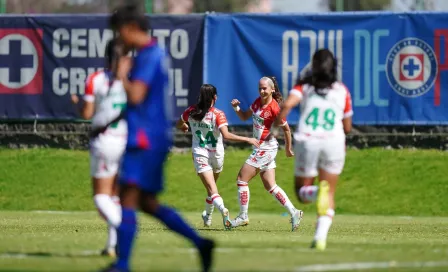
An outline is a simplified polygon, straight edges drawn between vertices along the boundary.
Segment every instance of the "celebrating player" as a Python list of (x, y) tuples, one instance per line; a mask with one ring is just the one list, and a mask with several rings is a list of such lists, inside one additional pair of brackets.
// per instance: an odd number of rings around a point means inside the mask
[[(112, 72), (113, 60), (119, 57), (123, 50), (123, 46), (119, 44), (116, 40), (111, 40), (107, 45), (105, 54), (107, 61), (106, 69), (92, 74), (87, 79), (84, 98), (84, 102), (80, 110), (81, 116), (85, 119), (92, 119), (92, 130), (102, 130), (100, 134), (90, 140), (90, 166), (93, 186), (94, 202), (98, 210), (102, 216), (108, 223), (108, 237), (105, 249), (100, 253), (103, 255), (112, 256), (116, 255), (115, 249), (117, 242), (117, 229), (121, 220), (121, 212), (117, 193), (116, 178), (120, 160), (126, 146), (127, 129), (126, 120), (120, 120), (108, 126), (108, 124), (120, 115), (122, 109), (126, 104), (126, 94), (121, 81), (115, 80)], [(79, 100), (77, 96), (73, 94), (72, 99), (73, 103), (78, 104)]]
[(207, 191), (206, 207), (202, 214), (204, 226), (210, 227), (212, 220), (212, 214), (215, 206), (221, 212), (225, 229), (231, 229), (231, 221), (229, 217), (229, 211), (224, 205), (223, 198), (219, 195), (216, 183), (223, 168), (224, 160), (224, 150), (223, 139), (245, 142), (258, 147), (259, 145), (257, 139), (242, 137), (229, 132), (227, 120), (224, 112), (214, 107), (217, 99), (217, 91), (214, 85), (204, 84), (201, 87), (197, 104), (186, 109), (177, 123), (177, 128), (185, 132), (189, 130), (188, 121), (190, 125), (193, 133), (192, 147), (193, 157), (193, 163), (198, 174)]
[[(343, 169), (345, 158), (345, 135), (351, 131), (353, 110), (352, 112), (350, 93), (342, 83), (337, 81), (337, 63), (331, 52), (326, 49), (320, 49), (314, 55), (312, 61), (312, 71), (310, 75), (299, 81), (291, 91), (277, 120), (281, 120), (287, 116), (291, 109), (300, 103), (300, 117), (298, 129), (294, 135), (296, 159), (295, 164), (295, 177), (296, 191), (299, 201), (303, 203), (310, 203), (317, 200), (318, 221), (312, 247), (321, 250), (325, 250), (327, 237), (335, 212), (335, 203), (334, 198), (338, 177)], [(319, 187), (312, 184), (318, 175), (320, 182)]]
[(128, 271), (131, 251), (137, 228), (136, 208), (139, 208), (163, 222), (168, 228), (191, 240), (198, 249), (202, 263), (203, 271), (209, 271), (212, 263), (212, 253), (215, 242), (201, 237), (170, 207), (160, 204), (157, 196), (163, 189), (164, 179), (163, 174), (166, 157), (172, 145), (172, 103), (168, 89), (168, 74), (167, 59), (163, 50), (158, 46), (157, 41), (148, 35), (149, 25), (148, 20), (138, 7), (133, 5), (125, 5), (114, 12), (110, 19), (110, 27), (119, 34), (119, 38), (131, 49), (137, 49), (137, 56), (132, 60), (126, 56), (119, 59), (117, 77), (122, 80), (127, 96), (127, 105), (125, 117), (128, 125), (128, 139), (121, 170), (120, 179), (120, 195), (122, 207), (122, 221), (118, 230), (118, 242), (119, 254), (118, 261), (110, 266), (106, 271)]
[[(240, 206), (240, 214), (236, 217), (232, 223), (233, 227), (243, 226), (249, 224), (248, 209), (250, 196), (249, 187), (249, 181), (259, 173), (265, 189), (283, 206), (287, 209), (291, 216), (292, 231), (297, 230), (304, 212), (295, 208), (284, 191), (276, 184), (275, 173), (276, 164), (275, 159), (278, 149), (278, 142), (270, 130), (280, 111), (279, 103), (282, 103), (282, 96), (280, 92), (275, 77), (262, 77), (259, 82), (259, 91), (260, 97), (255, 100), (248, 110), (244, 111), (239, 108), (240, 101), (233, 99), (231, 103), (239, 118), (243, 121), (249, 119), (252, 115), (253, 121), (253, 136), (260, 141), (260, 146), (255, 148), (240, 170), (237, 178), (238, 194), (238, 198)], [(292, 150), (290, 129), (286, 120), (282, 120), (281, 126), (284, 133), (286, 145), (286, 156), (289, 157), (295, 156)]]

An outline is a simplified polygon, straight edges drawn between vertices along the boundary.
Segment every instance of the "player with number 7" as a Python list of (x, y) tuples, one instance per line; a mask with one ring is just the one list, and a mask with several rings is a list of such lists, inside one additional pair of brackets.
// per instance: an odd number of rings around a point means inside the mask
[(184, 111), (176, 125), (177, 128), (185, 132), (189, 131), (188, 121), (192, 132), (192, 151), (193, 161), (195, 169), (207, 191), (206, 205), (202, 215), (205, 228), (211, 226), (212, 220), (212, 214), (215, 206), (222, 214), (224, 228), (228, 231), (231, 227), (231, 222), (229, 212), (225, 206), (222, 197), (219, 195), (216, 183), (223, 168), (224, 160), (224, 150), (223, 139), (248, 143), (258, 147), (259, 143), (257, 139), (238, 136), (228, 131), (228, 124), (224, 112), (214, 107), (217, 99), (217, 91), (216, 87), (210, 84), (205, 84), (201, 86), (197, 104), (191, 106)]

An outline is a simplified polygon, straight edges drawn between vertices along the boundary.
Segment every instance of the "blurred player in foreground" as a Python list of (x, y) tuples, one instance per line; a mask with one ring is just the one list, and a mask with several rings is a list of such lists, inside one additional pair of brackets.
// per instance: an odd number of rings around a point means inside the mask
[(225, 229), (231, 229), (231, 222), (228, 209), (224, 206), (224, 202), (218, 191), (216, 183), (223, 168), (224, 160), (224, 150), (223, 139), (242, 142), (246, 142), (257, 147), (259, 146), (258, 141), (253, 138), (242, 137), (229, 132), (228, 129), (228, 123), (224, 112), (214, 107), (217, 99), (217, 91), (215, 86), (209, 84), (205, 84), (201, 86), (197, 104), (186, 109), (177, 123), (177, 128), (185, 132), (189, 130), (188, 121), (192, 130), (192, 151), (194, 167), (207, 191), (206, 207), (202, 214), (204, 226), (209, 227), (212, 222), (212, 214), (215, 206), (221, 212)]
[[(92, 119), (92, 131), (102, 131), (90, 139), (90, 165), (93, 188), (93, 197), (95, 205), (102, 216), (108, 223), (108, 237), (106, 245), (101, 254), (114, 257), (116, 255), (117, 233), (116, 229), (119, 225), (121, 220), (121, 211), (117, 194), (116, 179), (120, 161), (126, 145), (127, 131), (126, 120), (120, 120), (116, 122), (112, 122), (120, 115), (122, 109), (126, 104), (126, 94), (121, 81), (115, 80), (113, 72), (115, 64), (114, 60), (120, 57), (123, 53), (123, 46), (115, 40), (111, 40), (107, 45), (105, 54), (107, 62), (106, 69), (91, 74), (87, 79), (83, 104), (80, 113), (83, 118), (87, 120)], [(73, 103), (78, 104), (79, 100), (77, 96), (73, 94), (72, 99)]]
[(127, 96), (127, 104), (125, 116), (128, 126), (128, 138), (120, 175), (120, 195), (122, 207), (122, 221), (118, 231), (118, 244), (119, 254), (118, 261), (110, 266), (106, 271), (129, 271), (129, 261), (133, 244), (137, 229), (137, 221), (136, 212), (138, 208), (160, 220), (170, 229), (189, 239), (198, 249), (202, 263), (203, 271), (209, 271), (212, 261), (213, 241), (201, 237), (171, 208), (159, 203), (158, 194), (163, 191), (164, 179), (164, 164), (172, 143), (172, 98), (169, 94), (168, 85), (168, 67), (167, 58), (164, 51), (158, 46), (157, 41), (148, 35), (149, 27), (148, 19), (136, 6), (126, 5), (116, 10), (110, 17), (110, 26), (128, 48), (137, 50), (137, 56), (132, 60), (128, 57), (120, 57), (117, 73), (117, 77), (122, 80)]
[[(248, 209), (250, 196), (248, 184), (250, 180), (260, 173), (260, 177), (266, 190), (283, 206), (287, 209), (291, 216), (292, 232), (297, 229), (303, 216), (303, 212), (295, 208), (284, 191), (276, 184), (275, 173), (276, 164), (275, 160), (278, 150), (278, 142), (270, 130), (280, 111), (279, 103), (282, 103), (282, 96), (280, 92), (275, 77), (262, 77), (259, 82), (259, 93), (260, 95), (246, 111), (240, 110), (240, 101), (233, 99), (231, 103), (239, 118), (244, 121), (252, 117), (253, 119), (253, 136), (260, 141), (260, 146), (255, 148), (240, 170), (237, 178), (238, 196), (240, 207), (240, 214), (233, 220), (233, 227), (243, 226), (249, 224)], [(286, 156), (291, 157), (295, 156), (292, 150), (290, 128), (286, 121), (282, 118), (281, 126), (283, 130), (286, 144)]]
[[(350, 132), (352, 125), (352, 110), (350, 93), (342, 83), (337, 81), (337, 63), (332, 53), (326, 49), (320, 49), (314, 55), (312, 61), (312, 71), (310, 75), (298, 81), (286, 100), (278, 117), (278, 123), (288, 115), (291, 109), (300, 103), (300, 117), (298, 129), (294, 135), (296, 159), (295, 164), (295, 179), (296, 191), (299, 201), (303, 203), (311, 203), (317, 201), (317, 209), (318, 213), (317, 226), (312, 247), (321, 250), (325, 250), (327, 237), (335, 212), (335, 204), (334, 197), (338, 178), (343, 169), (345, 158), (345, 134)], [(320, 187), (313, 185), (315, 176), (319, 176)]]

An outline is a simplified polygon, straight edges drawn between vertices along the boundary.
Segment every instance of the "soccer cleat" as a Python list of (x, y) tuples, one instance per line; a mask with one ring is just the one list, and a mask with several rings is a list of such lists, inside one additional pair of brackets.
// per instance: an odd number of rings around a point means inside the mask
[(323, 216), (327, 214), (327, 210), (328, 210), (330, 206), (329, 199), (329, 185), (327, 181), (324, 180), (320, 182), (318, 194), (317, 199), (317, 212), (319, 216)]
[(202, 214), (202, 218), (204, 223), (204, 227), (210, 227), (212, 223), (212, 214), (207, 214), (205, 210), (204, 210)]
[(326, 248), (326, 240), (317, 240), (319, 241), (313, 240), (312, 245), (311, 243), (311, 248), (316, 249), (320, 251), (324, 251)]
[(298, 228), (303, 217), (303, 211), (299, 210), (296, 210), (292, 216), (291, 218), (292, 230), (293, 232), (298, 229)]
[(204, 239), (201, 245), (198, 249), (200, 254), (202, 267), (202, 271), (205, 272), (210, 272), (213, 261), (213, 252), (215, 245), (214, 241), (208, 239)]
[(106, 248), (101, 251), (101, 256), (106, 256), (115, 258), (117, 256), (115, 248)]
[(228, 209), (225, 208), (222, 215), (223, 217), (223, 223), (224, 227), (226, 230), (230, 230), (232, 227), (232, 220), (231, 222), (230, 217)]
[(247, 215), (245, 214), (239, 214), (232, 222), (232, 227), (247, 226), (249, 224), (249, 220)]

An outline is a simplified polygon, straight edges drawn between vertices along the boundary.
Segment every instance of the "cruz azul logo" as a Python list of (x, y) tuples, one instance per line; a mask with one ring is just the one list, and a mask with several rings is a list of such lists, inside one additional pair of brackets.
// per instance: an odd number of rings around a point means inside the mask
[(436, 56), (433, 49), (425, 41), (415, 38), (406, 38), (396, 43), (389, 52), (387, 56), (386, 69), (387, 78), (391, 87), (400, 95), (406, 97), (417, 97), (422, 95), (429, 91), (433, 85), (436, 79), (438, 66)]
[(0, 94), (42, 94), (42, 69), (42, 30), (38, 29), (0, 29)]

